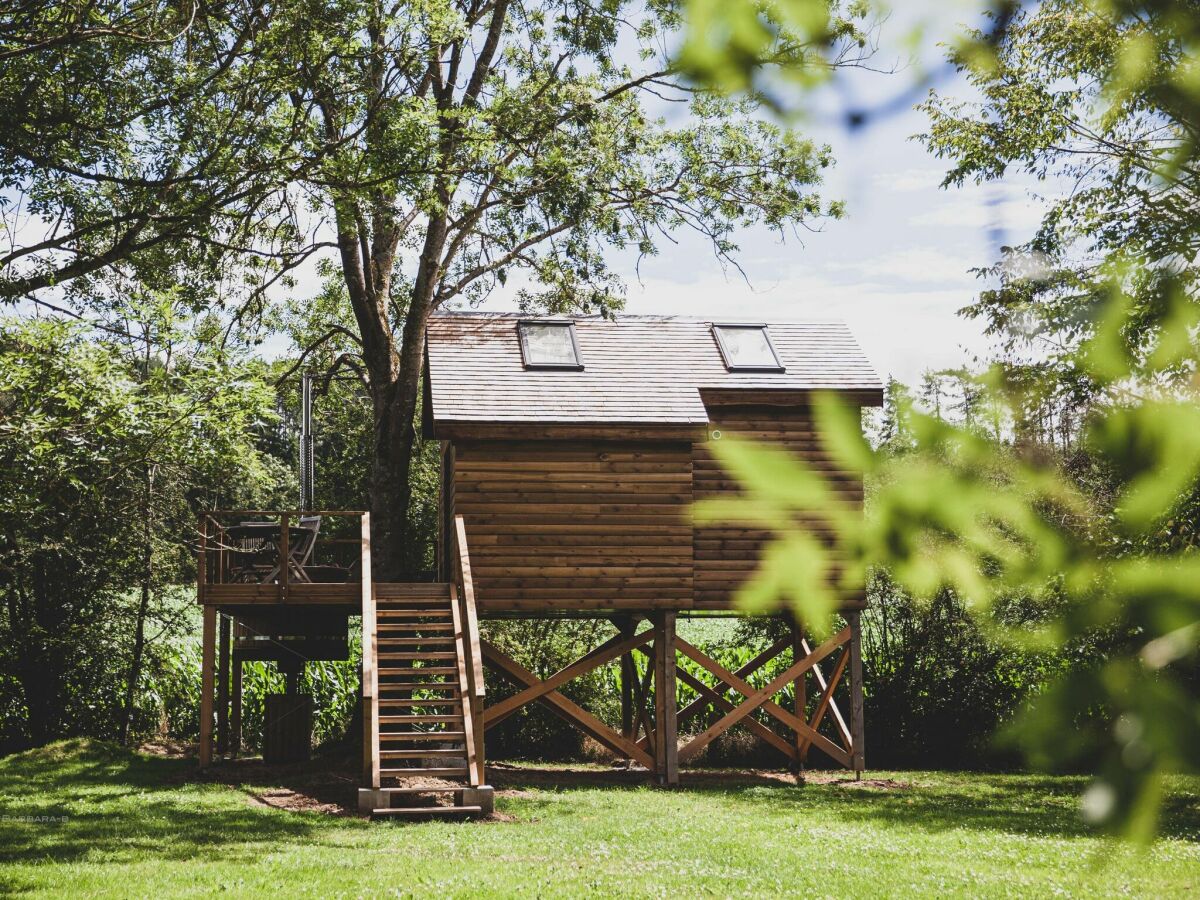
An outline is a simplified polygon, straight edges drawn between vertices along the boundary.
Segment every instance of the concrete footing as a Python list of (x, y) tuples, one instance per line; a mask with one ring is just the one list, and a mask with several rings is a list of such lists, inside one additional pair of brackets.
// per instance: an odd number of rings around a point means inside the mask
[(390, 806), (390, 792), (385, 789), (377, 789), (359, 788), (358, 793), (358, 810), (360, 814), (369, 815), (373, 810)]
[(490, 815), (494, 810), (494, 790), (492, 786), (482, 785), (477, 787), (464, 788), (460, 794), (459, 804), (465, 806), (480, 806), (483, 815)]

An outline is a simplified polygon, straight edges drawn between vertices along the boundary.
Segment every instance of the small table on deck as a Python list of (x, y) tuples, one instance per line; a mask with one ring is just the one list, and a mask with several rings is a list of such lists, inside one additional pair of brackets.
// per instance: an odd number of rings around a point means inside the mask
[[(281, 568), (279, 562), (282, 540), (282, 524), (275, 522), (246, 522), (226, 528), (224, 533), (232, 540), (242, 543), (243, 548), (232, 552), (258, 555), (273, 550), (276, 563), (268, 570), (263, 566), (255, 567), (253, 563), (235, 570), (238, 576), (255, 576), (258, 583), (269, 583), (279, 575)], [(298, 526), (288, 526), (289, 574), (299, 581), (308, 583), (310, 579), (298, 562), (292, 555), (293, 549), (309, 536), (311, 530)]]

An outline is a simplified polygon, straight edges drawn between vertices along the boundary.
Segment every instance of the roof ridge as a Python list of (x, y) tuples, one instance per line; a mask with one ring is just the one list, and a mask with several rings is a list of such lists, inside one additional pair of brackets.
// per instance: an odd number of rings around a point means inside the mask
[(701, 317), (648, 313), (621, 313), (610, 317), (595, 313), (533, 313), (516, 310), (508, 311), (476, 310), (456, 310), (438, 309), (433, 312), (431, 319), (445, 319), (454, 318), (556, 320), (569, 319), (573, 321), (606, 321), (616, 323), (623, 321), (673, 322), (683, 324), (741, 324), (816, 325), (835, 324), (849, 328), (845, 320), (833, 317), (816, 317), (800, 319), (754, 316)]

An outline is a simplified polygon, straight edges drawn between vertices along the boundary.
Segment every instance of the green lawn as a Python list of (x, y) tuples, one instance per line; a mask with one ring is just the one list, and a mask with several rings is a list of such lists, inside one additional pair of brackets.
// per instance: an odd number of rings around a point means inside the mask
[[(680, 790), (664, 791), (628, 782), (597, 767), (592, 773), (497, 769), (499, 820), (479, 823), (370, 823), (351, 816), (271, 808), (260, 799), (275, 794), (250, 764), (230, 783), (198, 781), (191, 761), (141, 756), (75, 741), (0, 760), (0, 892), (83, 896), (266, 894), (446, 896), (751, 896), (868, 897), (895, 896), (1176, 896), (1200, 893), (1200, 780), (1174, 781), (1162, 840), (1150, 848), (1123, 847), (1088, 835), (1076, 816), (1079, 779), (927, 773), (870, 773), (900, 786), (851, 788), (841, 779), (800, 787), (764, 777), (697, 778)], [(323, 790), (349, 800), (354, 785), (325, 777)], [(27, 821), (37, 816), (66, 817), (64, 821)]]

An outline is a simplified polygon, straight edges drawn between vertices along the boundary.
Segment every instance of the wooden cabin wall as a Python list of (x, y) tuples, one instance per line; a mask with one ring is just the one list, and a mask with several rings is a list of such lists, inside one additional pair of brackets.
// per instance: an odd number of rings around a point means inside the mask
[[(835, 487), (838, 497), (853, 508), (861, 511), (863, 499), (862, 477), (837, 471), (814, 433), (810, 409), (805, 407), (755, 406), (709, 406), (710, 441), (715, 433), (742, 436), (779, 445), (824, 471)], [(733, 607), (735, 590), (756, 570), (768, 532), (743, 527), (697, 527), (694, 539), (694, 569), (695, 609), (728, 609)], [(693, 446), (694, 493), (696, 499), (737, 494), (737, 484), (729, 479), (712, 456), (705, 441)], [(814, 522), (809, 529), (819, 532), (820, 526)]]
[(689, 509), (692, 499), (693, 448), (690, 442), (538, 441), (459, 441), (454, 442), (452, 489), (453, 512), (464, 516), (478, 604), (482, 611), (689, 608), (692, 604), (692, 532)]

